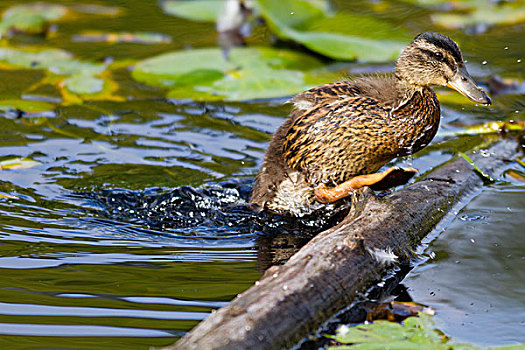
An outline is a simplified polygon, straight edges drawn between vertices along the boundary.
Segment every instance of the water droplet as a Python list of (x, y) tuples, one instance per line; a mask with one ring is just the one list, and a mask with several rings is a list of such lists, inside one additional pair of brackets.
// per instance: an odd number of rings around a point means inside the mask
[(484, 157), (490, 157), (490, 155), (491, 155), (489, 151), (485, 149), (481, 149), (483, 150), (480, 150), (480, 154)]

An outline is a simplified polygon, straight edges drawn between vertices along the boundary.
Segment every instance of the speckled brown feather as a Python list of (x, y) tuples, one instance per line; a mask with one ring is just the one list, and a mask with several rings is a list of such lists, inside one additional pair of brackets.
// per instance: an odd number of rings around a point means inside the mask
[[(290, 168), (301, 170), (306, 174), (307, 181), (313, 184), (325, 183), (338, 184), (348, 180), (355, 175), (373, 173), (389, 161), (396, 157), (417, 152), (433, 138), (439, 125), (439, 105), (432, 90), (427, 88), (413, 92), (412, 98), (394, 110), (374, 98), (366, 96), (352, 96), (330, 103), (324, 103), (295, 118), (287, 133), (283, 143), (283, 157)], [(347, 81), (348, 89), (359, 90), (359, 88)]]

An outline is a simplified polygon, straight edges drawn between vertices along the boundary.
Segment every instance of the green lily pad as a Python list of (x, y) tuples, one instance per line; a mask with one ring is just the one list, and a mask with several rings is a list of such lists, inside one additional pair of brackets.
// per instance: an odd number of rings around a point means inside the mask
[(15, 109), (21, 110), (25, 112), (34, 113), (55, 110), (55, 105), (44, 101), (40, 101), (17, 99), (11, 99), (9, 100), (0, 100), (0, 111), (7, 111)]
[(98, 93), (102, 91), (104, 87), (104, 80), (82, 72), (73, 75), (68, 78), (64, 81), (65, 86), (72, 92), (79, 94), (94, 94)]
[(178, 0), (174, 1), (165, 1), (160, 5), (166, 14), (190, 20), (204, 22), (215, 22), (219, 13), (223, 12), (224, 5), (224, 1), (210, 0)]
[(245, 69), (234, 75), (229, 75), (207, 87), (206, 86), (200, 87), (201, 91), (216, 94), (220, 96), (225, 96), (227, 100), (235, 101), (270, 98), (276, 98), (286, 96), (290, 96), (313, 86), (305, 83), (305, 74), (299, 71), (283, 70), (259, 70)]
[(349, 13), (340, 13), (334, 16), (330, 16), (318, 6), (314, 6), (310, 2), (303, 0), (292, 0), (288, 1), (274, 0), (258, 0), (257, 3), (262, 15), (273, 32), (281, 38), (295, 40), (311, 50), (332, 58), (344, 60), (351, 60), (358, 59), (373, 62), (381, 62), (391, 60), (397, 57), (400, 51), (407, 43), (408, 35), (399, 29), (387, 23), (371, 16), (361, 15), (353, 15)]
[[(133, 77), (138, 80), (156, 86), (162, 87), (183, 84), (188, 86), (187, 79), (193, 79), (196, 83), (201, 82), (210, 82), (221, 78), (227, 71), (235, 69), (235, 64), (227, 60), (220, 49), (216, 48), (211, 48), (207, 49), (201, 49), (171, 52), (141, 61), (134, 66), (133, 73)], [(184, 77), (187, 73), (189, 75)]]
[(500, 24), (511, 25), (525, 22), (525, 3), (521, 8), (517, 8), (509, 4), (501, 5), (495, 5), (492, 3), (484, 7), (477, 8), (468, 13), (440, 13), (432, 15), (432, 20), (443, 27), (451, 29), (456, 29), (479, 24), (484, 24), (491, 25)]
[(42, 2), (35, 2), (33, 3), (13, 5), (3, 12), (0, 24), (0, 37), (11, 32), (24, 32), (30, 34), (44, 34), (48, 30), (49, 24), (61, 21), (74, 19), (80, 13), (107, 16), (117, 16), (121, 11), (115, 7), (98, 5), (72, 4), (67, 6)]
[(76, 59), (68, 52), (60, 49), (34, 49), (30, 48), (24, 49), (10, 48), (2, 47), (0, 50), (0, 64), (4, 64), (3, 68), (8, 68), (17, 69), (21, 68), (34, 69), (45, 69), (57, 75), (70, 75), (80, 72), (92, 74), (100, 74), (106, 69), (105, 65), (88, 62)]
[(389, 343), (404, 342), (408, 344), (415, 341), (414, 345), (430, 344), (430, 343), (441, 344), (448, 339), (435, 331), (429, 322), (431, 316), (425, 315), (418, 317), (411, 317), (406, 319), (403, 324), (386, 321), (376, 321), (371, 324), (365, 324), (352, 327), (340, 328), (334, 338), (338, 342), (346, 344), (351, 343), (371, 343), (388, 345)]
[(311, 71), (319, 69), (324, 65), (318, 60), (308, 55), (292, 51), (263, 47), (257, 47), (249, 48), (232, 48), (227, 59), (220, 48), (208, 48), (173, 52), (160, 55), (137, 63), (131, 75), (137, 80), (150, 85), (171, 89), (166, 96), (170, 98), (204, 100), (226, 100), (235, 101), (288, 96), (295, 94), (320, 83), (325, 83), (334, 79), (333, 74), (324, 73), (315, 74)]
[(11, 30), (21, 31), (33, 34), (37, 34), (45, 32), (47, 23), (57, 21), (61, 19), (66, 15), (68, 11), (66, 7), (61, 5), (42, 3), (35, 3), (31, 4), (22, 4), (13, 6), (4, 11), (0, 25), (0, 36)]
[[(327, 348), (330, 350), (377, 350), (381, 349), (404, 350), (480, 350), (480, 348), (467, 344), (449, 343), (449, 338), (436, 329), (430, 315), (421, 314), (417, 317), (409, 317), (401, 324), (385, 321), (377, 321), (352, 327), (345, 326), (339, 327), (335, 336), (327, 335), (327, 337), (332, 338), (339, 343), (351, 345), (331, 346)], [(513, 345), (491, 348), (491, 350), (501, 350), (522, 349), (524, 344)]]
[(77, 42), (94, 42), (117, 43), (153, 44), (159, 44), (170, 43), (171, 39), (169, 36), (157, 33), (143, 32), (113, 32), (91, 31), (86, 31), (82, 33), (74, 36), (73, 40)]
[(447, 3), (447, 11), (433, 14), (431, 17), (434, 22), (443, 27), (451, 29), (457, 29), (479, 24), (492, 25), (511, 25), (525, 22), (525, 1), (521, 0), (511, 1), (470, 0), (460, 1), (445, 1), (413, 0), (412, 2), (418, 3), (424, 6), (432, 8), (442, 3)]
[(64, 104), (74, 104), (81, 103), (85, 100), (98, 100), (102, 99), (115, 100), (122, 100), (113, 94), (118, 89), (118, 85), (108, 77), (106, 65), (89, 62), (74, 58), (69, 52), (58, 49), (37, 49), (31, 48), (21, 49), (5, 47), (0, 48), (0, 68), (7, 69), (40, 69), (46, 71), (46, 76), (40, 83), (33, 86), (33, 89), (46, 84), (53, 85), (61, 92)]

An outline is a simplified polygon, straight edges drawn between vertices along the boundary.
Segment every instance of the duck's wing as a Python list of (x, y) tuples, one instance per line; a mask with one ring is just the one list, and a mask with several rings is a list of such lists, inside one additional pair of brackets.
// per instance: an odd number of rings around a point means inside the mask
[[(380, 144), (389, 147), (390, 128), (389, 123), (389, 108), (383, 106), (377, 99), (367, 96), (363, 96), (358, 93), (358, 87), (348, 84), (343, 85), (336, 83), (310, 90), (298, 96), (305, 95), (299, 100), (316, 101), (307, 109), (298, 108), (294, 113), (294, 119), (287, 131), (283, 141), (282, 155), (286, 163), (290, 168), (300, 170), (305, 173), (309, 182), (314, 183), (329, 181), (341, 182), (350, 176), (375, 171), (386, 162), (380, 153), (374, 156), (370, 153)], [(338, 91), (336, 95), (332, 95), (333, 91)]]
[(346, 81), (342, 81), (323, 85), (313, 88), (297, 95), (287, 102), (293, 103), (295, 110), (300, 115), (304, 110), (304, 112), (308, 111), (314, 107), (324, 104), (329, 104), (352, 97), (360, 96), (362, 92), (360, 88), (354, 83)]

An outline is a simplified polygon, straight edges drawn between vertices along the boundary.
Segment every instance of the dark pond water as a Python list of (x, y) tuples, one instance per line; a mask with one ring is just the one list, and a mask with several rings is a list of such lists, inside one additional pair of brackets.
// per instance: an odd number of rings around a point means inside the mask
[[(57, 103), (54, 110), (20, 116), (12, 111), (0, 112), (0, 162), (25, 156), (39, 163), (29, 168), (0, 170), (0, 194), (11, 198), (0, 198), (0, 349), (140, 349), (171, 344), (216, 308), (224, 305), (253, 284), (269, 264), (285, 259), (305, 238), (274, 234), (282, 228), (276, 223), (270, 233), (264, 226), (228, 226), (228, 217), (216, 211), (195, 227), (174, 229), (172, 225), (148, 225), (149, 221), (130, 212), (130, 203), (159, 196), (181, 186), (203, 187), (221, 194), (222, 206), (234, 202), (242, 207), (272, 132), (281, 124), (289, 109), (278, 100), (237, 103), (201, 103), (165, 100), (163, 91), (135, 83), (125, 69), (115, 74), (126, 102), (99, 101), (67, 106)], [(468, 203), (424, 253), (436, 257), (418, 266), (405, 280), (413, 299), (436, 308), (439, 326), (449, 335), (482, 345), (525, 342), (525, 303), (524, 184), (504, 174), (495, 174), (507, 182), (490, 186)], [(86, 60), (141, 58), (176, 49), (216, 45), (213, 25), (186, 21), (165, 15), (154, 2), (132, 1), (96, 1), (123, 9), (121, 16), (60, 23), (57, 34), (49, 38), (18, 36), (9, 41), (11, 46), (38, 45), (65, 49)], [(447, 31), (428, 25), (428, 11), (408, 3), (388, 2), (384, 10), (375, 9), (379, 17), (394, 18), (412, 31), (439, 30), (459, 40), (472, 74), (481, 81), (495, 74), (522, 82), (525, 62), (525, 26), (505, 26), (480, 35), (468, 35), (462, 30)], [(445, 136), (448, 131), (457, 130), (456, 123), (474, 124), (486, 121), (525, 117), (523, 90), (494, 97), (494, 105), (486, 109), (444, 94), (442, 134), (428, 148), (411, 158), (399, 160), (425, 172), (453, 157), (456, 152), (481, 146), (490, 139), (477, 136)], [(152, 45), (92, 43), (78, 43), (71, 38), (82, 29), (154, 31), (172, 36), (172, 43)], [(57, 92), (43, 90), (37, 95), (26, 92), (46, 74), (37, 70), (0, 70), (0, 100), (19, 99), (57, 101)], [(386, 68), (349, 63), (343, 68), (355, 72)], [(269, 43), (268, 33), (256, 30), (252, 42)], [(370, 2), (357, 3), (357, 11), (372, 12)], [(5, 0), (0, 3), (0, 11), (19, 1)], [(508, 169), (524, 171), (513, 158)]]

